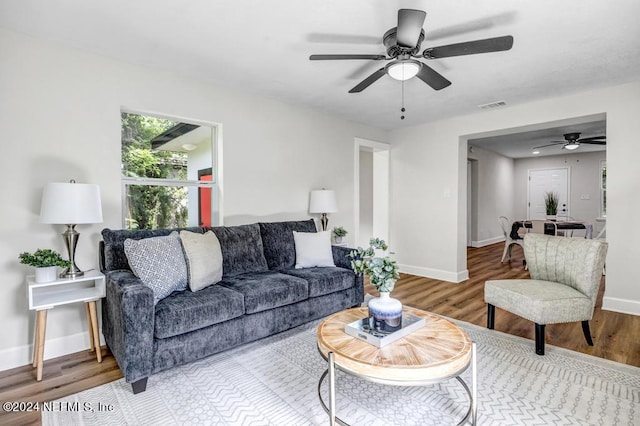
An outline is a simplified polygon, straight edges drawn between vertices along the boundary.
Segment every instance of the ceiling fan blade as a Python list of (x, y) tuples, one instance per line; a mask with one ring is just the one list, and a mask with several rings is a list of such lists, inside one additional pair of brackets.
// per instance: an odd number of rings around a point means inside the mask
[(552, 146), (556, 146), (561, 144), (563, 145), (567, 143), (566, 141), (562, 142), (557, 142), (545, 145), (534, 147), (531, 149), (537, 149)]
[(440, 90), (452, 84), (447, 79), (427, 65), (421, 62), (421, 67), (419, 71), (416, 76), (421, 80), (426, 83), (430, 86), (435, 90)]
[(310, 60), (382, 60), (386, 59), (386, 55), (370, 54), (314, 54), (309, 57)]
[(510, 50), (513, 44), (513, 37), (509, 35), (510, 36), (505, 36), (466, 42), (453, 44), (425, 49), (422, 56), (427, 59), (433, 59), (475, 54)]
[(591, 137), (580, 139), (578, 140), (581, 142), (595, 141), (597, 140), (606, 139), (606, 136), (597, 136), (595, 137)]
[(373, 83), (382, 77), (386, 72), (384, 67), (376, 71), (361, 82), (349, 91), (349, 93), (358, 93), (365, 89)]
[(396, 40), (399, 46), (408, 48), (412, 48), (416, 47), (424, 22), (426, 16), (426, 12), (420, 10), (408, 9), (400, 9), (398, 12), (398, 20)]
[(584, 140), (579, 140), (579, 143), (589, 144), (598, 145), (606, 145), (606, 141), (585, 140)]

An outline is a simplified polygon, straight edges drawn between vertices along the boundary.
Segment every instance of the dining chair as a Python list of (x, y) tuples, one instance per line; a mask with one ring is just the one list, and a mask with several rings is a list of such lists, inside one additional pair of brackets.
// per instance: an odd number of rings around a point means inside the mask
[(524, 250), (531, 279), (489, 280), (485, 282), (484, 297), (487, 304), (487, 328), (494, 329), (496, 307), (512, 313), (535, 323), (535, 353), (544, 356), (545, 332), (545, 325), (558, 323), (581, 322), (583, 333), (588, 345), (593, 346), (593, 341), (590, 333), (589, 322), (592, 318), (601, 280), (607, 249), (607, 242), (589, 239), (568, 238), (530, 233), (524, 236)]
[(511, 233), (511, 228), (512, 224), (507, 217), (503, 216), (499, 216), (499, 223), (502, 229), (505, 240), (505, 244), (501, 261), (503, 264), (508, 253), (509, 261), (511, 261), (513, 245), (517, 245), (523, 247), (523, 239), (512, 239), (510, 235)]

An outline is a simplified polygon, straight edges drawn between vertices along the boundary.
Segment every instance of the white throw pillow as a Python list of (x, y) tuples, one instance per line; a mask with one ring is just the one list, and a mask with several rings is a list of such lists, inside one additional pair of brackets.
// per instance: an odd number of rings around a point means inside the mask
[(194, 292), (221, 281), (223, 272), (222, 254), (219, 240), (211, 230), (203, 234), (182, 230), (180, 234), (186, 258), (188, 270), (188, 280), (189, 288)]
[(333, 259), (331, 244), (331, 231), (315, 232), (301, 232), (293, 231), (296, 256), (296, 261), (295, 268), (322, 267), (331, 267), (335, 266)]
[(139, 240), (126, 239), (124, 243), (124, 250), (130, 266), (133, 272), (142, 282), (153, 290), (155, 304), (175, 291), (185, 290), (187, 286), (187, 270), (179, 234), (172, 231), (171, 235), (147, 238)]

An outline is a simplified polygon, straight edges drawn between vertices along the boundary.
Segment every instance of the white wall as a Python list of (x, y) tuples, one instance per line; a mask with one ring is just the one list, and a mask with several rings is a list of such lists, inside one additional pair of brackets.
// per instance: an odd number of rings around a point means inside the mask
[(640, 187), (640, 146), (637, 142), (637, 119), (640, 114), (640, 82), (628, 84), (518, 105), (392, 131), (390, 137), (392, 145), (391, 182), (391, 230), (398, 261), (404, 271), (456, 282), (464, 280), (468, 273), (466, 267), (466, 185), (467, 139), (473, 135), (572, 118), (605, 113), (607, 121), (607, 152), (608, 192), (607, 239), (609, 246), (607, 261), (607, 283), (603, 307), (607, 309), (640, 314), (640, 270), (635, 266), (640, 256), (640, 228), (628, 225), (636, 223), (640, 205), (640, 199), (636, 196)]
[[(42, 187), (48, 182), (75, 180), (101, 185), (104, 224), (78, 226), (81, 235), (76, 260), (82, 269), (97, 267), (97, 248), (101, 228), (121, 228), (120, 145), (120, 108), (181, 118), (222, 124), (224, 224), (231, 225), (265, 220), (306, 219), (310, 189), (325, 187), (336, 190), (339, 212), (332, 215), (331, 220), (353, 230), (354, 154), (354, 137), (385, 141), (386, 132), (333, 117), (302, 107), (247, 95), (167, 73), (130, 65), (5, 31), (0, 29), (0, 127), (2, 131), (0, 165), (4, 205), (0, 212), (0, 274), (2, 278), (0, 289), (0, 370), (29, 363), (30, 346), (33, 339), (34, 313), (28, 311), (24, 276), (31, 271), (17, 262), (18, 253), (42, 247), (64, 251), (60, 227), (40, 224), (38, 219)], [(48, 315), (46, 358), (89, 347), (84, 306), (76, 305), (54, 308)]]
[(359, 153), (359, 223), (358, 241), (354, 241), (356, 246), (366, 247), (370, 238), (373, 234), (373, 216), (374, 218), (373, 201), (374, 196), (373, 189), (373, 176), (374, 154), (372, 150), (360, 148)]

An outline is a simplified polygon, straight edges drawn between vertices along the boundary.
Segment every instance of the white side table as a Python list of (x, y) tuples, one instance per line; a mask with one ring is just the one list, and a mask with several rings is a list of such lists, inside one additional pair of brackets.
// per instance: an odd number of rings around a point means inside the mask
[(27, 276), (28, 297), (29, 309), (37, 311), (36, 318), (33, 359), (33, 367), (37, 367), (37, 381), (42, 380), (43, 359), (46, 329), (46, 323), (47, 311), (57, 306), (85, 301), (89, 326), (90, 349), (96, 351), (97, 362), (101, 363), (102, 359), (100, 345), (96, 306), (96, 301), (106, 296), (105, 277), (101, 272), (91, 270), (86, 272), (83, 276), (74, 279), (60, 278), (53, 281), (42, 283), (37, 283), (34, 276)]

